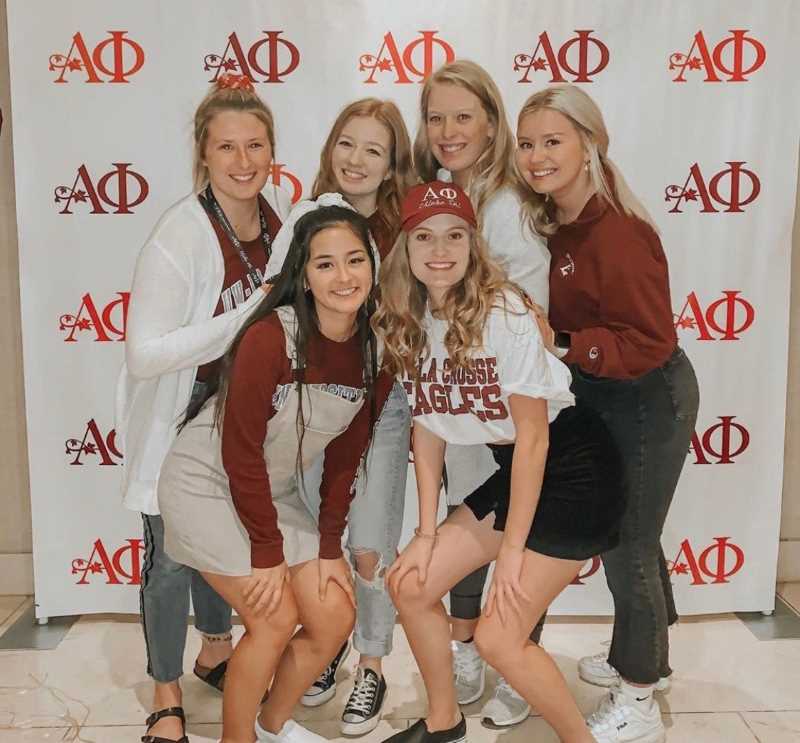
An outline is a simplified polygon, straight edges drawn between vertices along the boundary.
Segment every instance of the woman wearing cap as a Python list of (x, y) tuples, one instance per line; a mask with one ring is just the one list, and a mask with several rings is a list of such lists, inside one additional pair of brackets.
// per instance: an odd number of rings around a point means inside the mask
[[(514, 168), (514, 139), (499, 90), (489, 74), (475, 62), (458, 60), (440, 68), (425, 81), (420, 98), (420, 121), (414, 148), (415, 166), (423, 181), (452, 180), (468, 193), (490, 255), (506, 272), (510, 280), (523, 289), (537, 304), (546, 309), (548, 305), (548, 275), (550, 258), (543, 240), (530, 229), (524, 217), (523, 201), (528, 191)], [(484, 692), (485, 665), (471, 641), (481, 607), (481, 599), (488, 572), (486, 564), (459, 582), (449, 596), (453, 631), (454, 668), (460, 704), (467, 704), (478, 700)], [(452, 445), (447, 452), (447, 503), (457, 504), (475, 488), (483, 483), (497, 466), (490, 452), (484, 445), (465, 449)], [(482, 707), (481, 716), (497, 726), (512, 725), (526, 718), (531, 709), (501, 677), (492, 698)], [(531, 638), (538, 643), (543, 627), (538, 624)]]
[[(524, 295), (489, 257), (468, 197), (456, 184), (433, 182), (412, 188), (403, 204), (403, 234), (382, 269), (382, 303), (372, 323), (384, 344), (387, 368), (405, 378), (414, 418), (413, 441), (420, 519), (415, 536), (388, 572), (390, 589), (424, 681), (429, 701), (428, 717), (389, 739), (396, 743), (449, 743), (465, 740), (465, 721), (459, 710), (451, 667), (450, 630), (441, 599), (455, 583), (484, 563), (497, 560), (484, 614), (479, 619), (474, 638), (480, 652), (554, 728), (564, 743), (589, 743), (594, 741), (555, 663), (542, 648), (529, 640), (529, 634), (552, 600), (575, 578), (586, 559), (615, 546), (622, 505), (615, 484), (619, 466), (614, 446), (599, 416), (573, 402), (568, 369), (546, 350)], [(436, 515), (445, 451), (448, 444), (488, 444), (499, 469), (437, 528)]]
[[(342, 712), (341, 733), (351, 736), (366, 734), (378, 725), (387, 689), (381, 660), (391, 652), (396, 612), (385, 586), (384, 573), (394, 560), (402, 529), (408, 462), (410, 415), (403, 385), (397, 381), (380, 415), (366, 462), (364, 475), (359, 477), (349, 519), (348, 544), (356, 575), (357, 619), (352, 643), (360, 653), (353, 688)], [(382, 260), (388, 256), (399, 230), (401, 201), (411, 181), (411, 146), (402, 116), (395, 103), (370, 97), (347, 104), (337, 116), (320, 155), (319, 170), (312, 189), (313, 199), (327, 192), (339, 192), (368, 222)], [(336, 696), (336, 673), (350, 648), (349, 639), (302, 697), (303, 706), (320, 706)], [(305, 476), (304, 492), (312, 509), (319, 507), (319, 483), (322, 472), (318, 462)], [(285, 256), (283, 235), (278, 238), (268, 269), (269, 276), (281, 270)]]
[(579, 676), (592, 683), (613, 688), (591, 719), (592, 729), (602, 732), (625, 730), (620, 740), (647, 743), (663, 741), (666, 735), (654, 691), (668, 687), (670, 677), (668, 626), (678, 620), (670, 580), (660, 541), (662, 530), (692, 438), (700, 396), (692, 364), (678, 346), (672, 315), (667, 259), (651, 217), (607, 156), (609, 138), (600, 109), (588, 95), (575, 86), (553, 86), (530, 97), (523, 107), (518, 120), (518, 165), (531, 189), (527, 202), (535, 228), (548, 236), (552, 256), (550, 321), (557, 332), (544, 328), (545, 343), (571, 366), (577, 400), (602, 415), (622, 455), (624, 467), (618, 487), (628, 500), (619, 547), (602, 555), (606, 578), (616, 606), (611, 652), (580, 659)]
[(168, 558), (163, 549), (163, 526), (155, 493), (160, 469), (190, 400), (202, 394), (205, 381), (235, 335), (264, 296), (261, 288), (271, 245), (289, 209), (289, 196), (274, 186), (264, 189), (276, 149), (272, 114), (245, 77), (222, 76), (198, 107), (194, 119), (194, 190), (162, 216), (138, 257), (131, 292), (124, 363), (117, 386), (116, 429), (126, 455), (123, 486), (124, 506), (143, 514), (145, 556), (141, 579), (140, 604), (147, 656), (147, 672), (154, 680), (153, 714), (148, 718), (146, 741), (186, 741), (180, 684), (191, 596), (202, 644), (194, 672), (213, 687), (221, 689), (231, 649), (231, 609), (197, 572)]
[[(162, 467), (158, 492), (165, 528), (165, 549), (172, 559), (200, 571), (208, 583), (236, 609), (246, 627), (229, 663), (223, 699), (223, 743), (245, 743), (253, 740), (254, 726), (258, 740), (287, 743), (317, 743), (323, 739), (290, 720), (294, 706), (352, 630), (355, 604), (350, 568), (342, 554), (341, 543), (358, 468), (372, 428), (393, 380), (378, 381), (376, 342), (369, 325), (376, 264), (366, 221), (338, 197), (333, 205), (329, 197), (317, 203), (304, 201), (284, 269), (270, 292), (233, 341), (208, 389), (217, 394), (193, 406)], [(304, 469), (319, 457), (324, 459), (319, 511), (313, 513), (300, 497)], [(272, 678), (270, 693), (255, 723), (258, 706)]]

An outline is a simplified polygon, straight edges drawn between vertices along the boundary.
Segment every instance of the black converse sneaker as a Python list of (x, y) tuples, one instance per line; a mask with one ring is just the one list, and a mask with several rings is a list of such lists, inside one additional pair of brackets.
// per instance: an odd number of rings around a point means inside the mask
[(461, 720), (452, 729), (429, 732), (423, 718), (408, 728), (386, 739), (383, 743), (466, 743), (466, 722), (462, 714)]
[(381, 719), (381, 710), (387, 687), (384, 678), (371, 669), (359, 667), (356, 674), (354, 686), (346, 705), (342, 717), (341, 731), (343, 735), (354, 736), (359, 736), (369, 732), (375, 728)]
[(317, 679), (305, 693), (300, 700), (302, 705), (308, 707), (313, 707), (321, 705), (333, 698), (336, 692), (336, 686), (335, 675), (337, 670), (349, 653), (351, 646), (349, 638), (329, 665), (325, 668)]

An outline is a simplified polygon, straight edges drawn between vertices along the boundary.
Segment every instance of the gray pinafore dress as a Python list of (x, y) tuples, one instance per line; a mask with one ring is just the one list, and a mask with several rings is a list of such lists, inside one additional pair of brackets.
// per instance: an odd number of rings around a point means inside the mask
[[(158, 487), (159, 508), (164, 522), (165, 550), (171, 559), (201, 571), (230, 576), (246, 576), (251, 574), (250, 538), (235, 509), (221, 455), (221, 436), (213, 420), (216, 397), (212, 397), (178, 435), (161, 468)], [(281, 388), (276, 398), (276, 412), (268, 422), (264, 453), (273, 504), (277, 513), (277, 523), (283, 537), (283, 550), (288, 566), (318, 558), (319, 534), (317, 516), (310, 511), (299, 497), (296, 473), (299, 442), (297, 415), (300, 399), (295, 385), (291, 383)], [(346, 399), (320, 384), (304, 384), (302, 389), (305, 429), (302, 444), (302, 468), (307, 469), (333, 439), (345, 431), (364, 403), (363, 390), (356, 400)], [(291, 306), (275, 309), (284, 329), (287, 355), (295, 372), (297, 362), (294, 341), (295, 315)]]

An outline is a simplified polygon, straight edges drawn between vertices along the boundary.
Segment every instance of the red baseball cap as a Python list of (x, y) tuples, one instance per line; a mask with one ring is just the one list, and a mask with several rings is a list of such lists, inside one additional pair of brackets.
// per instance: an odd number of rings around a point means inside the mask
[(439, 181), (435, 181), (414, 186), (410, 189), (403, 201), (401, 211), (401, 229), (408, 233), (425, 220), (434, 215), (446, 213), (455, 215), (465, 220), (473, 227), (477, 227), (477, 222), (471, 202), (464, 190), (454, 183)]

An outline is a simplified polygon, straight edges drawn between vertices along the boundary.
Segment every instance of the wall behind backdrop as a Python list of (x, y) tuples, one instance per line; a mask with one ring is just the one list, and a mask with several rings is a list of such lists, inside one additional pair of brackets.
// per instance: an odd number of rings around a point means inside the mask
[[(441, 3), (434, 9), (354, 2), (320, 10), (319, 4), (237, 2), (206, 9), (200, 20), (193, 2), (141, 3), (135, 8), (99, 2), (49, 8), (46, 29), (36, 3), (8, 2), (25, 367), (38, 615), (135, 609), (141, 545), (138, 518), (120, 509), (117, 488), (124, 455), (116, 446), (112, 416), (113, 387), (121, 358), (127, 290), (136, 253), (161, 212), (190, 188), (190, 120), (210, 81), (227, 68), (250, 75), (276, 115), (278, 142), (274, 179), (298, 198), (309, 190), (322, 140), (341, 105), (366, 94), (395, 98), (413, 134), (420, 79), (450, 57), (469, 57), (483, 64), (498, 81), (513, 119), (527, 95), (555, 80), (584, 86), (602, 106), (613, 139), (610, 152), (658, 222), (670, 262), (675, 319), (682, 344), (697, 367), (703, 397), (698, 427), (664, 540), (682, 612), (770, 609), (775, 579), (784, 442), (791, 237), (797, 167), (798, 86), (788, 62), (800, 11), (791, 1), (770, 4), (768, 13), (744, 2), (674, 3), (663, 9), (620, 0), (589, 8), (579, 3), (507, 3), (491, 14), (477, 4)], [(579, 585), (569, 588), (554, 611), (601, 613), (610, 608), (598, 564), (588, 564)], [(184, 25), (191, 8), (195, 20), (189, 35)]]

